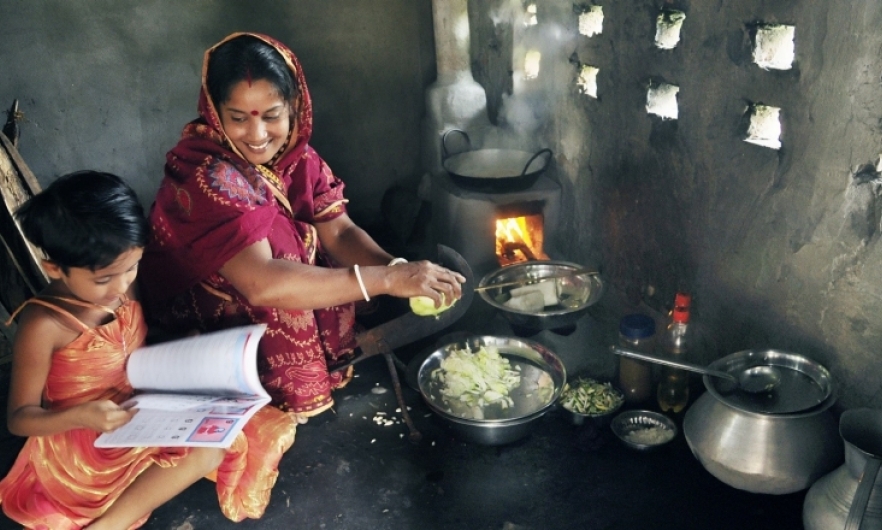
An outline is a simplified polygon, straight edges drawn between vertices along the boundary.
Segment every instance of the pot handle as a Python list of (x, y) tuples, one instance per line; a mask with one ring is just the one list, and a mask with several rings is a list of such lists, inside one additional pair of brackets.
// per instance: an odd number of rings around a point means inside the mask
[(878, 458), (869, 458), (866, 463), (848, 513), (845, 526), (845, 530), (859, 530), (864, 516), (873, 487), (876, 481), (878, 472), (882, 466), (882, 461)]
[(453, 128), (449, 129), (443, 133), (441, 141), (442, 147), (442, 159), (446, 159), (451, 155), (447, 146), (447, 140), (448, 136), (452, 133), (459, 133), (464, 137), (469, 150), (471, 150), (471, 144), (470, 139), (467, 133), (460, 129)]
[(529, 172), (528, 170), (531, 165), (539, 156), (543, 154), (547, 154), (545, 165), (540, 170), (544, 169), (547, 165), (553, 154), (549, 148), (543, 148), (534, 154), (527, 162), (520, 176), (526, 176)]

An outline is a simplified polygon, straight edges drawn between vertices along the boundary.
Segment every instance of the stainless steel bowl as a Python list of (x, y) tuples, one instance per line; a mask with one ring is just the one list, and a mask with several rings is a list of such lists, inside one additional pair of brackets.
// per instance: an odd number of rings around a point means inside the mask
[(600, 414), (581, 414), (573, 411), (561, 405), (561, 407), (565, 412), (570, 421), (573, 425), (580, 426), (588, 422), (592, 423), (598, 427), (605, 427), (609, 425), (614, 414), (620, 409), (622, 405), (620, 405), (615, 408), (607, 412)]
[[(589, 422), (593, 423), (596, 427), (606, 427), (610, 425), (611, 420), (624, 404), (624, 394), (615, 384), (609, 381), (599, 380), (586, 376), (579, 376), (570, 380), (562, 392), (559, 402), (561, 408), (573, 425), (579, 426)], [(580, 379), (611, 386), (612, 391), (618, 396), (618, 403), (611, 408), (603, 412), (597, 413), (580, 413), (573, 410), (562, 403), (566, 401), (567, 391), (567, 386), (572, 387), (579, 384)]]
[[(545, 414), (556, 402), (566, 381), (566, 370), (560, 359), (547, 348), (533, 341), (513, 337), (475, 336), (462, 341), (449, 344), (435, 351), (424, 360), (417, 374), (419, 391), (428, 405), (439, 418), (464, 440), (486, 445), (502, 445), (521, 439), (530, 433), (533, 422)], [(432, 373), (440, 367), (441, 362), (455, 350), (477, 351), (482, 346), (496, 347), (501, 355), (509, 360), (513, 366), (520, 367), (521, 384), (509, 394), (514, 404), (506, 409), (496, 406), (483, 408), (484, 419), (467, 418), (441, 395), (441, 383), (432, 377)], [(551, 378), (551, 392), (539, 392), (540, 384)]]
[[(506, 304), (511, 300), (511, 287), (491, 288), (479, 291), (480, 296), (489, 304), (500, 311), (513, 325), (536, 330), (561, 328), (573, 324), (587, 312), (588, 308), (600, 300), (604, 291), (604, 283), (599, 275), (584, 275), (555, 280), (545, 280), (555, 285), (559, 294), (561, 289), (568, 295), (567, 304), (550, 305), (536, 311), (517, 309)], [(585, 268), (577, 264), (556, 260), (525, 262), (506, 266), (485, 275), (479, 283), (479, 287), (485, 287), (497, 283), (525, 280), (535, 280), (569, 271), (575, 271)]]
[[(612, 421), (611, 428), (615, 435), (628, 447), (642, 451), (648, 451), (662, 446), (668, 443), (676, 437), (678, 432), (676, 425), (669, 417), (656, 412), (644, 410), (628, 410), (615, 417)], [(635, 432), (650, 429), (661, 429), (669, 433), (664, 440), (635, 440), (631, 434)]]

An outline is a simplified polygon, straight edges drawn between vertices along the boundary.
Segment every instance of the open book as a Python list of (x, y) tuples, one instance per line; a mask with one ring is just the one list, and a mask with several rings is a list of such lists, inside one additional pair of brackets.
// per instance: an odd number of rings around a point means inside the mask
[(234, 328), (139, 348), (129, 358), (125, 369), (136, 394), (122, 406), (132, 405), (139, 410), (129, 423), (110, 433), (103, 433), (95, 442), (95, 447), (134, 447), (145, 446), (166, 447), (183, 446), (228, 448), (247, 421), (262, 407), (271, 401), (259, 380), (256, 361), (257, 346), (266, 329), (265, 324)]

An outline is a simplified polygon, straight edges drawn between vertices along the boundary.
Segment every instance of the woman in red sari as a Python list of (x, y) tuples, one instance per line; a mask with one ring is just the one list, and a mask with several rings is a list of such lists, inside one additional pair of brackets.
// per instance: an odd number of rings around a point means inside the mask
[(143, 259), (141, 278), (147, 313), (167, 328), (213, 330), (251, 322), (267, 323), (268, 329), (261, 342), (259, 368), (263, 383), (279, 408), (294, 413), (300, 422), (332, 406), (331, 390), (346, 383), (351, 373), (329, 372), (327, 364), (346, 360), (355, 351), (353, 302), (382, 294), (400, 297), (428, 296), (437, 302), (459, 298), (463, 276), (430, 262), (408, 263), (385, 252), (347, 216), (342, 183), (308, 143), (312, 130), (312, 104), (300, 63), (287, 47), (266, 35), (236, 33), (206, 51), (198, 119), (186, 125), (178, 145), (168, 153), (165, 174), (150, 214), (153, 236)]

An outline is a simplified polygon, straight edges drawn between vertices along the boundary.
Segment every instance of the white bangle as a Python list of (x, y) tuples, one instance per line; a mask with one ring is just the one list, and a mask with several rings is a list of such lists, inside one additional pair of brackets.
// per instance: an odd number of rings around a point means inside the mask
[(355, 274), (357, 280), (365, 301), (371, 301), (369, 296), (361, 275), (358, 264), (355, 264), (353, 267)]
[(398, 264), (409, 263), (407, 262), (409, 261), (404, 258), (400, 257), (396, 257), (389, 262), (387, 266), (393, 266)]

